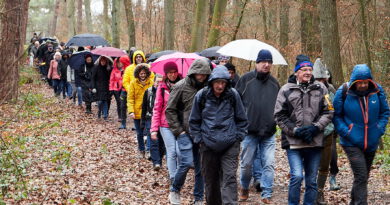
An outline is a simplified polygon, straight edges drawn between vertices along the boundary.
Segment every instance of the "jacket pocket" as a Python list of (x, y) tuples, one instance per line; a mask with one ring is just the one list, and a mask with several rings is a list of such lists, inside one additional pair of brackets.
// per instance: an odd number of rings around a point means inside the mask
[(354, 126), (354, 124), (352, 123), (348, 125), (348, 130), (347, 137), (349, 137), (351, 133)]

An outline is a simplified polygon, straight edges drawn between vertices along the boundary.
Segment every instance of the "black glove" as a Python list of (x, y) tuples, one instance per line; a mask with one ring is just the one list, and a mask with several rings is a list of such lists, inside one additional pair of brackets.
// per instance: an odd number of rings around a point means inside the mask
[(294, 132), (294, 136), (301, 139), (303, 138), (304, 131), (305, 131), (307, 126), (303, 126), (305, 127), (300, 127), (295, 130)]
[(319, 131), (319, 128), (313, 125), (309, 125), (311, 126), (305, 126), (303, 132), (302, 130), (303, 134), (302, 136), (303, 141), (309, 144), (312, 142), (314, 137), (318, 135)]

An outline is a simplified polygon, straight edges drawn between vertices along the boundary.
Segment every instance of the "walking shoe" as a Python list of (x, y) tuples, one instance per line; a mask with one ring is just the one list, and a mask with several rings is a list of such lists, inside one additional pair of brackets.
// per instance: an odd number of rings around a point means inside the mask
[(265, 204), (271, 204), (271, 202), (270, 198), (263, 198), (261, 201)]
[(194, 202), (194, 205), (203, 205), (203, 201), (198, 200)]
[(239, 201), (246, 201), (249, 197), (249, 189), (245, 189), (241, 188), (240, 192)]
[(126, 125), (125, 124), (121, 124), (119, 128), (120, 129), (126, 129)]
[(159, 171), (161, 167), (161, 165), (160, 164), (156, 164), (155, 166), (154, 164), (154, 171)]
[(139, 151), (138, 153), (138, 157), (136, 158), (141, 159), (145, 157), (145, 151)]
[(316, 203), (316, 205), (327, 205), (326, 201), (325, 203), (324, 195), (323, 191), (319, 190), (318, 191)]
[(172, 192), (172, 190), (169, 194), (169, 197), (168, 197), (171, 204), (174, 205), (180, 205), (181, 201), (180, 197), (180, 193), (176, 192)]
[(151, 156), (150, 151), (146, 151), (145, 154), (145, 158), (149, 160), (150, 158), (151, 160)]
[(262, 190), (260, 182), (256, 181), (255, 181), (253, 185), (257, 192), (262, 192)]
[(336, 182), (336, 176), (334, 175), (330, 175), (329, 184), (330, 182), (330, 190), (332, 191), (336, 191), (340, 189), (340, 187)]

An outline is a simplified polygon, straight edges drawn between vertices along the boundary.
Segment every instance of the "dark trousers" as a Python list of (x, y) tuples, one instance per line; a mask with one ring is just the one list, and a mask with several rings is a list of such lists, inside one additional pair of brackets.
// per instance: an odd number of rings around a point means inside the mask
[[(337, 163), (338, 156), (337, 151), (337, 145), (336, 147), (337, 138), (335, 137), (333, 138), (332, 147), (332, 151), (330, 165), (330, 174), (333, 175), (337, 175), (339, 171)], [(337, 134), (334, 134), (334, 136), (337, 136)]]
[(367, 187), (370, 169), (375, 156), (375, 152), (365, 152), (357, 147), (350, 147), (342, 146), (349, 160), (354, 177), (353, 185), (351, 192), (351, 200), (350, 205), (367, 205)]
[(207, 204), (219, 205), (220, 204), (238, 204), (237, 183), (236, 174), (238, 166), (238, 158), (240, 150), (240, 144), (241, 143), (237, 142), (229, 148), (223, 152), (219, 153), (213, 151), (209, 149), (203, 145), (200, 149), (201, 159), (201, 163), (202, 175), (204, 176), (205, 186), (205, 190), (206, 200)]
[(120, 96), (120, 118), (124, 124), (126, 123), (127, 113), (127, 92), (125, 91), (121, 91)]
[(112, 96), (114, 96), (116, 102), (117, 108), (117, 114), (119, 119), (121, 119), (121, 115), (120, 110), (121, 110), (120, 108), (121, 104), (120, 99), (120, 92), (122, 91), (111, 91), (110, 94), (110, 98), (109, 98), (110, 100), (108, 102), (108, 110), (110, 110), (111, 100)]

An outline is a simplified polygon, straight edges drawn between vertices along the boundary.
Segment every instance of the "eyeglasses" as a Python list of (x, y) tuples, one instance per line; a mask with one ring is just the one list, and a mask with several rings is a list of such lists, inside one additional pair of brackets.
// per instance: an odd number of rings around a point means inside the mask
[(313, 69), (307, 68), (305, 69), (299, 69), (303, 72), (313, 72)]

